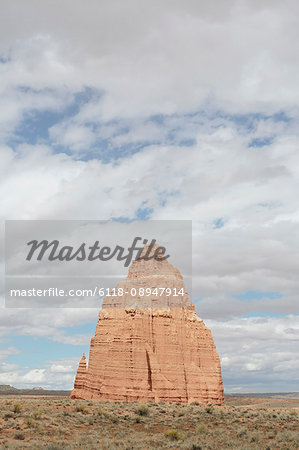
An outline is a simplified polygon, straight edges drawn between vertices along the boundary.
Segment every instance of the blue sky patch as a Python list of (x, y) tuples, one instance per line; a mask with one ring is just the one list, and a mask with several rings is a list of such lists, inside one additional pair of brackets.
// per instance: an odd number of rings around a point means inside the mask
[(240, 317), (245, 318), (257, 317), (255, 318), (262, 317), (260, 318), (271, 317), (271, 318), (275, 317), (279, 318), (280, 317), (285, 317), (289, 314), (280, 313), (262, 312), (252, 312), (242, 316)]
[[(54, 144), (49, 141), (49, 129), (56, 124), (59, 124), (75, 116), (79, 113), (81, 107), (92, 99), (99, 99), (102, 94), (100, 91), (89, 87), (85, 87), (84, 90), (74, 94), (69, 93), (65, 98), (70, 100), (66, 102), (65, 107), (61, 109), (33, 109), (25, 113), (23, 119), (16, 129), (13, 138), (12, 136), (7, 144), (13, 147), (17, 144), (24, 143), (33, 145), (37, 143)], [(50, 92), (54, 95), (60, 95), (49, 89), (45, 89), (41, 91), (36, 91), (25, 86), (20, 86), (18, 90), (24, 93), (41, 94)], [(68, 148), (59, 148), (60, 151), (67, 153)], [(90, 126), (95, 124), (87, 124)]]
[(213, 223), (213, 228), (216, 229), (222, 228), (224, 225), (224, 220), (221, 216), (220, 218), (215, 219)]
[(277, 300), (282, 298), (283, 296), (280, 292), (274, 291), (266, 291), (255, 290), (251, 290), (233, 296), (242, 301), (250, 301), (255, 300), (270, 299)]
[(273, 137), (264, 137), (262, 138), (255, 138), (250, 141), (248, 145), (248, 147), (261, 147), (271, 145), (273, 141)]
[(136, 218), (137, 220), (141, 220), (146, 221), (144, 220), (149, 220), (151, 215), (153, 212), (153, 208), (147, 207), (143, 207), (145, 208), (139, 207), (136, 213)]
[[(21, 336), (14, 336), (9, 339), (10, 341), (9, 345), (12, 345), (20, 351), (20, 353), (11, 355), (9, 357), (9, 362), (15, 364), (25, 367), (33, 368), (34, 367), (45, 367), (44, 360), (46, 355), (48, 360), (67, 359), (75, 357), (80, 359), (83, 352), (89, 352), (89, 345), (75, 345), (65, 344), (41, 337)], [(94, 334), (94, 329), (91, 333)]]
[(61, 327), (58, 329), (64, 332), (68, 335), (87, 334), (94, 334), (95, 332), (98, 315), (97, 311), (95, 311), (95, 319), (93, 322), (89, 322), (85, 324), (71, 327)]

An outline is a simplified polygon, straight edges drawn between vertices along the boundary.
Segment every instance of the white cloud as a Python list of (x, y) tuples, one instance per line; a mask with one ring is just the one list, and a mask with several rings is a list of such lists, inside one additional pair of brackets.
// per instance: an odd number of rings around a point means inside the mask
[(64, 126), (56, 125), (49, 130), (50, 135), (53, 139), (54, 143), (70, 149), (75, 152), (82, 150), (86, 152), (92, 145), (96, 141), (96, 137), (90, 127), (79, 125), (69, 125), (65, 127)]
[(76, 372), (81, 355), (76, 358), (68, 358), (42, 362), (42, 367), (29, 368), (11, 364), (4, 364), (0, 365), (0, 384), (9, 384), (19, 388), (32, 388), (38, 386), (42, 387), (45, 389), (72, 389)]
[(73, 371), (73, 367), (69, 365), (61, 364), (53, 364), (50, 368), (50, 372), (57, 373), (66, 373), (71, 372)]
[[(169, 114), (194, 111), (208, 100), (217, 107), (237, 113), (263, 111), (267, 113), (283, 109), (291, 110), (297, 106), (298, 90), (297, 76), (298, 66), (297, 56), (298, 52), (297, 24), (294, 18), (298, 13), (298, 2), (244, 2), (236, 1), (222, 2), (226, 7), (206, 7), (205, 2), (166, 2), (141, 5), (135, 0), (129, 2), (131, 6), (125, 8), (121, 2), (114, 2), (112, 6), (105, 2), (90, 1), (84, 6), (67, 1), (38, 5), (34, 2), (14, 2), (14, 7), (6, 0), (2, 6), (1, 29), (2, 54), (10, 59), (2, 68), (2, 85), (8, 94), (7, 103), (11, 105), (7, 110), (17, 121), (24, 99), (14, 96), (14, 87), (24, 86), (39, 90), (52, 88), (57, 91), (52, 98), (58, 106), (62, 93), (73, 93), (87, 86), (92, 86), (105, 94), (84, 108), (84, 121), (95, 121), (128, 117), (132, 118), (145, 117), (154, 114)], [(23, 19), (15, 21), (16, 14)], [(30, 95), (31, 100), (37, 96)]]
[(299, 336), (299, 330), (298, 317), (290, 315), (285, 317), (245, 318), (236, 318), (226, 322), (211, 320), (205, 321), (212, 331), (220, 357), (225, 388), (229, 392), (245, 391), (250, 392), (285, 391), (292, 391), (297, 389), (298, 383), (299, 364), (297, 356)]
[(55, 372), (52, 377), (49, 374), (46, 369), (42, 369), (36, 368), (24, 373), (20, 372), (21, 371), (8, 372), (0, 374), (0, 383), (9, 384), (15, 387), (22, 388), (32, 388), (40, 385), (45, 389), (70, 389), (72, 385), (74, 377), (72, 373), (59, 373), (59, 380), (57, 380), (57, 373)]
[[(98, 313), (96, 309), (73, 308), (35, 309), (9, 309), (1, 308), (0, 327), (0, 337), (13, 334), (19, 336), (30, 336), (43, 337), (63, 344), (80, 345), (88, 345), (91, 336), (87, 334), (69, 334), (65, 331), (59, 329), (63, 327), (74, 327), (86, 323), (94, 322), (95, 326), (97, 321)], [(2, 354), (6, 357), (6, 352), (2, 350)], [(16, 348), (14, 352), (19, 352)]]
[[(248, 150), (239, 137), (220, 145), (217, 134), (203, 138), (199, 144), (188, 149), (188, 159), (179, 147), (153, 146), (117, 162), (104, 164), (99, 160), (77, 161), (64, 154), (53, 154), (47, 146), (23, 146), (15, 154), (6, 146), (1, 154), (3, 174), (1, 188), (2, 194), (1, 213), (3, 218), (27, 218), (44, 219), (53, 218), (94, 219), (124, 216), (134, 217), (137, 210), (146, 199), (148, 208), (153, 208), (152, 218), (162, 219), (193, 218), (193, 246), (194, 298), (204, 297), (200, 306), (202, 317), (209, 317), (213, 314), (246, 314), (255, 310), (259, 303), (242, 304), (230, 296), (248, 290), (281, 291), (284, 299), (280, 301), (273, 300), (262, 303), (262, 311), (285, 312), (290, 313), (296, 311), (298, 286), (298, 211), (297, 200), (293, 193), (298, 191), (298, 163), (297, 140), (293, 139), (287, 146), (276, 142), (261, 150)], [(224, 227), (215, 230), (214, 223), (217, 218), (224, 218)]]

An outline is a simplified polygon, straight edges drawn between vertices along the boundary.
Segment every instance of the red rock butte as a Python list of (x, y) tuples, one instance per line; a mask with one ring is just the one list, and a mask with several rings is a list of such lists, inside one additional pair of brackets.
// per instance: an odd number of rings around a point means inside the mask
[[(220, 363), (211, 332), (197, 315), (186, 291), (182, 275), (169, 261), (159, 258), (146, 260), (142, 259), (133, 261), (126, 279), (117, 285), (115, 289), (123, 288), (124, 296), (105, 296), (94, 335), (91, 340), (88, 368), (87, 368), (85, 355), (81, 358), (70, 398), (77, 399), (123, 401), (156, 401), (190, 403), (196, 401), (202, 403), (222, 404), (224, 400)], [(151, 292), (158, 288), (171, 288), (171, 295), (141, 295), (132, 296), (129, 291), (133, 286), (138, 293), (140, 288), (151, 288)], [(184, 295), (173, 295), (183, 289)], [(142, 255), (148, 249), (144, 247)]]

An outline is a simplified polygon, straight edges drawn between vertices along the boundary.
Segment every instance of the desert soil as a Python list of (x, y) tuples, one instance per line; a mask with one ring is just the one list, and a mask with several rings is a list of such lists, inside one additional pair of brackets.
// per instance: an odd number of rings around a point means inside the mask
[(179, 404), (151, 403), (142, 404), (138, 403), (87, 401), (73, 401), (66, 397), (16, 396), (0, 396), (0, 448), (19, 449), (25, 448), (54, 450), (59, 449), (147, 449), (170, 448), (195, 450), (206, 449), (299, 449), (299, 398), (246, 397), (230, 395), (226, 397), (225, 406), (210, 406), (197, 404), (185, 405)]

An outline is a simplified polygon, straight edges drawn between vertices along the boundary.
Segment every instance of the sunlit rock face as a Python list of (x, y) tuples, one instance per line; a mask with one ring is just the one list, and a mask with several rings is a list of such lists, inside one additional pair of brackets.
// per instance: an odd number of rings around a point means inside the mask
[(180, 272), (165, 259), (157, 258), (135, 261), (131, 265), (127, 278), (116, 286), (115, 293), (120, 292), (124, 295), (113, 295), (105, 297), (97, 325), (95, 335), (91, 340), (88, 368), (84, 354), (80, 362), (71, 398), (76, 399), (116, 400), (129, 401), (157, 401), (189, 403), (196, 401), (203, 403), (224, 403), (220, 363), (211, 332), (197, 315), (188, 295)]

